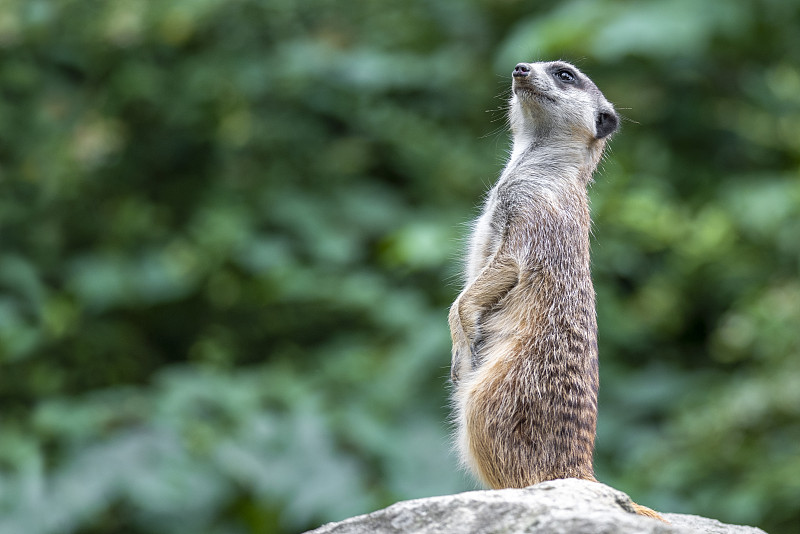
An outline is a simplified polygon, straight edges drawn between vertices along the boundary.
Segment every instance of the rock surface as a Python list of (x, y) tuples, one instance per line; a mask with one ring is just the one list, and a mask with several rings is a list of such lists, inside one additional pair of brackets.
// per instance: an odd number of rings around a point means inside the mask
[(632, 513), (631, 500), (627, 495), (603, 484), (573, 479), (565, 479), (541, 483), (528, 488), (469, 492), (453, 495), (399, 502), (382, 510), (323, 526), (307, 534), (509, 534), (517, 533), (590, 534), (662, 533), (755, 534), (764, 532), (758, 528), (723, 524), (718, 521), (697, 516), (677, 514), (663, 514), (671, 525)]

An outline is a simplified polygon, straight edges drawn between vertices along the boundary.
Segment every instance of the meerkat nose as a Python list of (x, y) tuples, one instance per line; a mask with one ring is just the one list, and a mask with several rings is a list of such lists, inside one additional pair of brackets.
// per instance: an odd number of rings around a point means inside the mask
[(531, 70), (530, 65), (524, 63), (520, 63), (515, 66), (514, 72), (513, 70), (512, 76), (517, 77), (523, 77), (528, 76)]

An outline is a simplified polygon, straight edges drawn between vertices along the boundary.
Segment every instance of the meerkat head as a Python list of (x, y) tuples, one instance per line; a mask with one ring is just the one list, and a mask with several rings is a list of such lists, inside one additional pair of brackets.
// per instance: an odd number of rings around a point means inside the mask
[(510, 125), (515, 137), (565, 136), (586, 142), (589, 147), (600, 145), (601, 150), (605, 139), (617, 130), (620, 120), (612, 105), (590, 79), (571, 64), (560, 61), (555, 62), (518, 63), (513, 71), (512, 96), (510, 103)]

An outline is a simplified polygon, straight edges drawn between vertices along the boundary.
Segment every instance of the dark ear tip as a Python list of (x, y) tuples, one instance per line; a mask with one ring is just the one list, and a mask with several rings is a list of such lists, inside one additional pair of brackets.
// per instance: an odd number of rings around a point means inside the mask
[(619, 119), (615, 112), (611, 111), (600, 111), (597, 116), (596, 121), (596, 137), (599, 139), (606, 137), (613, 133), (618, 129), (619, 123)]

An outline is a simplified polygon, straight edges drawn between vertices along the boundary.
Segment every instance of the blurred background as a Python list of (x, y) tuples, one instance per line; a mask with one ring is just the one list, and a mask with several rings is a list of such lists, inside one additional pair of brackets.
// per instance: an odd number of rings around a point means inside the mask
[(450, 354), (447, 308), (459, 290), (462, 243), (484, 192), (500, 173), (508, 146), (504, 107), (515, 62), (564, 58), (584, 69), (626, 118), (590, 190), (595, 223), (592, 247), (600, 329), (601, 391), (596, 466), (598, 477), (652, 508), (759, 526), (774, 534), (797, 532), (800, 514), (800, 3), (784, 1), (518, 1), (140, 0), (3, 0), (0, 14), (0, 533), (293, 533), (408, 499), (476, 489), (450, 454), (447, 389)]

